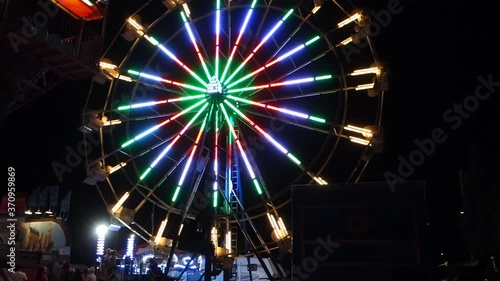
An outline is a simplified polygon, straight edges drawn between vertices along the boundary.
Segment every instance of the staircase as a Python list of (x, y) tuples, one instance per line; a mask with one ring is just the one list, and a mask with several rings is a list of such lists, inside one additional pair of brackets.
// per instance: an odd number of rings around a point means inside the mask
[[(233, 149), (231, 172), (232, 191), (229, 196), (231, 213), (239, 213), (241, 210), (238, 200), (240, 198), (240, 187), (239, 160), (236, 153), (233, 153), (236, 149), (236, 144), (232, 142)], [(238, 236), (239, 228), (237, 224), (231, 224), (231, 253), (237, 253), (238, 247)], [(239, 131), (235, 129), (236, 134), (238, 135)]]

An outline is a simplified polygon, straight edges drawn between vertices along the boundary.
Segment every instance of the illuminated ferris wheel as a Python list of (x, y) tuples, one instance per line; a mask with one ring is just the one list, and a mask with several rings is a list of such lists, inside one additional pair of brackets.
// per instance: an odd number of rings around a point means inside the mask
[[(370, 38), (370, 19), (364, 11), (338, 1), (276, 1), (254, 0), (230, 1), (180, 1), (166, 0), (149, 2), (127, 18), (100, 63), (102, 75), (97, 77), (90, 93), (84, 116), (85, 139), (98, 139), (99, 147), (88, 151), (86, 184), (96, 185), (112, 216), (145, 240), (158, 245), (165, 244), (168, 229), (180, 236), (186, 223), (207, 212), (212, 216), (212, 243), (232, 256), (247, 251), (246, 247), (270, 254), (274, 246), (290, 237), (288, 207), (291, 186), (298, 183), (324, 185), (337, 182), (354, 182), (360, 180), (371, 158), (381, 146), (381, 117), (387, 73), (378, 60)], [(195, 197), (202, 193), (210, 204), (201, 206)], [(158, 221), (138, 220), (153, 211)]]

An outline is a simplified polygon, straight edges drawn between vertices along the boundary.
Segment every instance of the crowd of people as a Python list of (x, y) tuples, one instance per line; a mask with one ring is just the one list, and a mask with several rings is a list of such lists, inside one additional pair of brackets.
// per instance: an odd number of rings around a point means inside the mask
[[(119, 279), (117, 276), (117, 258), (118, 256), (116, 250), (111, 249), (107, 249), (105, 254), (102, 259), (102, 262), (90, 267), (81, 269), (80, 267), (71, 267), (69, 263), (57, 261), (49, 266), (40, 266), (33, 278), (33, 269), (28, 269), (16, 268), (11, 271), (4, 268), (0, 268), (0, 281), (99, 281), (115, 281)], [(32, 274), (27, 274), (28, 270)]]
[(58, 274), (54, 266), (46, 267), (48, 266), (43, 266), (39, 267), (34, 277), (35, 278), (29, 278), (24, 269), (20, 268), (15, 268), (12, 273), (4, 269), (3, 268), (1, 272), (0, 281), (97, 281), (96, 274), (95, 276), (96, 271), (95, 267), (90, 267), (83, 270), (79, 268), (71, 268), (68, 264), (64, 264)]
[[(46, 266), (40, 266), (38, 269), (34, 268), (17, 268), (13, 271), (0, 267), (0, 281), (119, 281), (123, 280), (123, 275), (132, 274), (132, 260), (125, 258), (122, 262), (124, 261), (125, 267), (119, 271), (119, 256), (116, 250), (108, 248), (100, 260), (93, 265), (89, 267), (81, 265), (72, 265), (66, 260), (58, 260)], [(167, 274), (164, 272), (155, 259), (152, 258), (143, 265), (147, 265), (147, 269), (145, 281), (160, 281), (165, 279), (169, 280)]]
[(118, 256), (116, 250), (115, 250), (108, 248), (106, 251), (105, 255), (103, 256), (102, 261), (98, 275), (98, 279), (109, 280), (118, 279), (116, 275), (117, 273), (117, 262)]

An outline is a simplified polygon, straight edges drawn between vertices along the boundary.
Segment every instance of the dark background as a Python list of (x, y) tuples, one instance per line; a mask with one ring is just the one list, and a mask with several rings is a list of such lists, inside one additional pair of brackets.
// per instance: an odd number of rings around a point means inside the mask
[[(478, 143), (485, 152), (484, 163), (490, 165), (498, 154), (495, 135), (498, 130), (498, 99), (496, 91), (463, 121), (462, 125), (453, 130), (443, 117), (444, 112), (474, 93), (480, 76), (500, 81), (494, 67), (497, 49), (494, 40), (497, 33), (494, 10), (480, 2), (428, 1), (413, 0), (402, 2), (403, 11), (390, 19), (390, 23), (373, 39), (381, 60), (389, 64), (391, 76), (391, 88), (387, 94), (384, 112), (385, 148), (383, 154), (374, 159), (364, 180), (371, 181), (385, 181), (382, 172), (388, 170), (397, 173), (400, 155), (406, 158), (416, 147), (414, 140), (429, 138), (434, 128), (442, 128), (448, 137), (445, 142), (436, 146), (436, 151), (408, 178), (426, 181), (429, 212), (432, 225), (434, 252), (437, 262), (443, 252), (443, 259), (463, 261), (470, 258), (462, 230), (460, 212), (463, 208), (458, 171), (467, 164), (469, 143)], [(77, 129), (81, 124), (82, 112), (90, 85), (89, 81), (67, 82), (51, 93), (38, 99), (10, 115), (1, 129), (2, 167), (16, 167), (18, 187), (25, 192), (39, 186), (59, 184), (63, 195), (66, 191), (72, 190), (71, 210), (68, 221), (73, 235), (72, 259), (74, 263), (90, 263), (94, 255), (95, 225), (107, 220), (102, 202), (94, 188), (82, 183), (85, 175), (83, 164), (79, 165), (59, 183), (50, 165), (55, 161), (64, 163), (68, 148), (74, 148), (83, 137)], [(111, 10), (115, 12), (110, 19), (110, 26), (120, 26), (124, 20), (120, 14), (140, 4), (128, 0), (112, 3)], [(366, 4), (377, 11), (386, 7), (388, 2), (379, 0)], [(126, 242), (111, 238), (112, 247), (121, 248)], [(477, 208), (481, 207), (481, 202), (476, 202)], [(487, 238), (494, 240), (495, 236)]]

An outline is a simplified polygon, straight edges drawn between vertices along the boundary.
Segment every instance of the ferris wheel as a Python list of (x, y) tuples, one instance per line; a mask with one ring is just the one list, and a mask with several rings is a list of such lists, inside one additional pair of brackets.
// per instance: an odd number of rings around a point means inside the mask
[[(370, 37), (370, 19), (367, 12), (353, 6), (350, 2), (241, 0), (237, 1), (180, 1), (150, 1), (123, 19), (124, 23), (100, 62), (101, 75), (95, 78), (84, 113), (84, 135), (92, 149), (88, 151), (86, 183), (96, 186), (113, 217), (145, 240), (160, 246), (165, 244), (168, 228), (175, 235), (182, 235), (187, 222), (207, 213), (212, 217), (211, 239), (216, 248), (226, 249), (226, 254), (236, 255), (249, 249), (271, 254), (273, 247), (291, 237), (289, 213), (290, 189), (293, 184), (327, 185), (331, 183), (359, 181), (374, 154), (380, 149), (382, 140), (381, 123), (384, 93), (387, 89), (386, 71), (378, 59)], [(155, 221), (137, 219), (151, 213), (154, 209)], [(199, 193), (207, 199), (202, 207), (196, 198)], [(97, 147), (92, 147), (90, 137), (97, 140)]]

